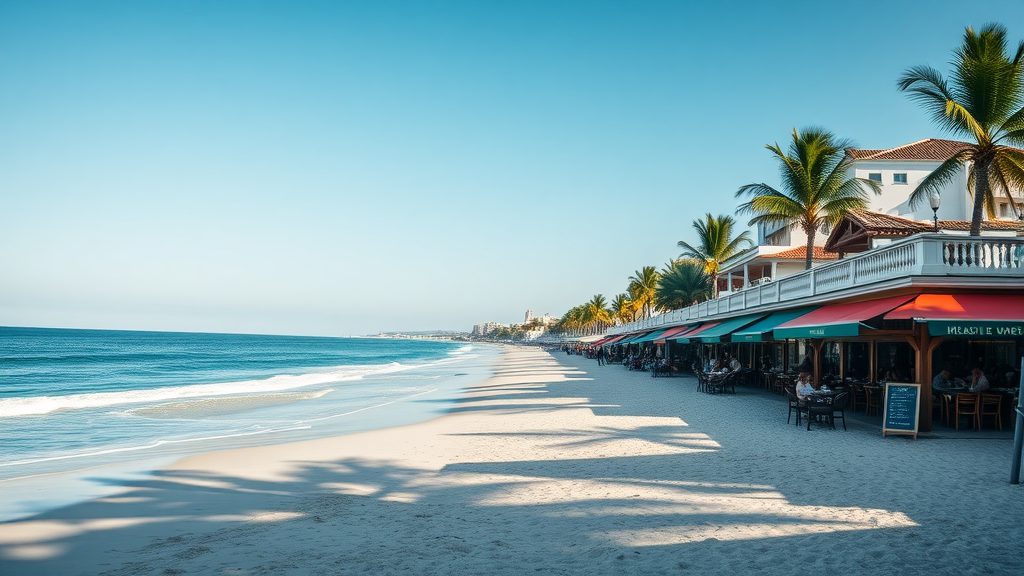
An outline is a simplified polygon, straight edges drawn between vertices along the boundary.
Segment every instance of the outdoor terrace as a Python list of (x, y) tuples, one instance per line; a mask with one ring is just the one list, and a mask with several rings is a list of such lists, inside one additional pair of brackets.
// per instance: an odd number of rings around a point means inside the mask
[(810, 304), (818, 304), (893, 290), (930, 287), (949, 288), (959, 287), (974, 288), (1024, 287), (1024, 237), (971, 237), (937, 233), (915, 235), (869, 251), (851, 256), (778, 280), (751, 287), (705, 302), (650, 318), (610, 328), (607, 334), (619, 334), (654, 328), (681, 325), (700, 320), (721, 319), (752, 312), (768, 312)]

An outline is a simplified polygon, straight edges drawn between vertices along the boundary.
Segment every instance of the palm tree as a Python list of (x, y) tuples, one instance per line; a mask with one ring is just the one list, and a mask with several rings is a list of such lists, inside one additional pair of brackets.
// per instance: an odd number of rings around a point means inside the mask
[(623, 324), (635, 320), (632, 302), (627, 294), (623, 293), (618, 295), (612, 300), (610, 309), (613, 320)]
[(679, 309), (707, 300), (711, 294), (711, 282), (703, 263), (693, 259), (683, 259), (668, 264), (661, 273), (655, 296), (656, 305), (666, 309)]
[(933, 119), (943, 130), (973, 140), (973, 144), (949, 158), (922, 180), (910, 197), (910, 207), (915, 207), (931, 195), (936, 194), (955, 177), (964, 163), (969, 161), (968, 190), (974, 197), (970, 236), (980, 235), (983, 208), (987, 208), (989, 215), (994, 216), (993, 192), (1003, 192), (1014, 206), (1010, 188), (1024, 189), (1024, 152), (1010, 147), (1024, 145), (1024, 44), (1020, 43), (1012, 59), (1007, 54), (1007, 30), (999, 24), (987, 24), (978, 35), (970, 26), (966, 29), (962, 45), (954, 52), (953, 69), (948, 82), (938, 71), (928, 66), (918, 66), (908, 69), (897, 82), (899, 90), (908, 94), (932, 115)]
[(880, 184), (870, 180), (859, 178), (845, 178), (851, 159), (844, 151), (853, 144), (847, 140), (837, 140), (832, 133), (820, 128), (812, 127), (801, 133), (794, 129), (788, 151), (784, 152), (777, 143), (765, 146), (774, 154), (780, 166), (782, 189), (778, 190), (764, 183), (754, 183), (743, 186), (736, 193), (737, 197), (748, 195), (753, 197), (738, 207), (738, 213), (753, 215), (749, 225), (761, 224), (770, 225), (798, 223), (807, 235), (805, 269), (811, 269), (816, 231), (824, 224), (835, 225), (848, 210), (866, 208), (870, 193), (881, 194)]
[(609, 311), (607, 308), (607, 301), (603, 295), (598, 294), (593, 296), (591, 300), (583, 305), (583, 314), (581, 319), (584, 327), (595, 331), (612, 324), (612, 319)]
[(554, 330), (561, 333), (575, 333), (583, 327), (584, 306), (580, 305), (569, 309), (559, 320), (556, 324)]
[(713, 295), (717, 296), (717, 280), (721, 263), (727, 260), (739, 252), (741, 248), (751, 245), (749, 231), (745, 231), (735, 238), (731, 237), (736, 223), (731, 216), (721, 215), (715, 218), (712, 214), (707, 213), (704, 221), (698, 220), (693, 221), (693, 226), (697, 232), (699, 241), (696, 247), (680, 240), (677, 245), (685, 249), (680, 258), (691, 258), (701, 262), (711, 280)]
[(645, 266), (640, 270), (635, 271), (633, 276), (629, 277), (631, 291), (636, 293), (636, 296), (632, 299), (636, 304), (637, 309), (641, 311), (643, 317), (648, 318), (652, 315), (654, 308), (654, 298), (660, 275), (654, 266)]

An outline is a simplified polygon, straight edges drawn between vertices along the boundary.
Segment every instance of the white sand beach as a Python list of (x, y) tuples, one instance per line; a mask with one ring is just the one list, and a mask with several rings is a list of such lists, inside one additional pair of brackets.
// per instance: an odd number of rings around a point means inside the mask
[(580, 358), (520, 347), (503, 353), (496, 376), (469, 390), (453, 412), (421, 424), (291, 444), (225, 451), (188, 457), (113, 496), (0, 525), (0, 575), (310, 574), (819, 574), (1020, 574), (1024, 565), (1017, 547), (1024, 538), (1024, 487), (1008, 484), (1012, 441), (1002, 438), (882, 438), (876, 430), (851, 422), (848, 431), (787, 426), (784, 399), (743, 388), (737, 395), (711, 396), (696, 392), (693, 378), (656, 378)]

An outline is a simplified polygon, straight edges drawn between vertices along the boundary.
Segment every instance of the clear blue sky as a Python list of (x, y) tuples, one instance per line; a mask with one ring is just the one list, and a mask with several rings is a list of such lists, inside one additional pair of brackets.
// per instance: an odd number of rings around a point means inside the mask
[(712, 2), (486, 1), (440, 2), (0, 2), (0, 325), (344, 335), (390, 330), (469, 329), (474, 322), (518, 322), (527, 308), (556, 315), (598, 293), (620, 293), (633, 270), (677, 257), (676, 240), (693, 240), (690, 222), (705, 212), (733, 213), (740, 184), (778, 180), (764, 143), (785, 140), (793, 127), (820, 124), (866, 147), (888, 147), (939, 135), (925, 115), (894, 88), (901, 70), (924, 63), (944, 70), (966, 26), (998, 21), (1008, 26), (1014, 43), (1024, 37), (1024, 3), (1017, 1)]

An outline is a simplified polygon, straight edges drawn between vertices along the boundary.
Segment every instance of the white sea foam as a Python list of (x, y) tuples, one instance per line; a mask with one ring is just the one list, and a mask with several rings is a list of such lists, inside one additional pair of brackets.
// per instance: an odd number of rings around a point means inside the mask
[(290, 392), (267, 394), (191, 399), (128, 410), (127, 414), (153, 419), (197, 419), (229, 415), (252, 410), (319, 398), (334, 391), (333, 387), (321, 390), (302, 392)]
[(374, 405), (366, 406), (327, 416), (303, 420), (280, 428), (268, 428), (239, 432), (232, 432), (224, 434), (181, 439), (164, 439), (141, 445), (131, 446), (115, 447), (94, 451), (89, 451), (73, 454), (68, 454), (9, 462), (0, 462), (0, 468), (11, 467), (63, 460), (101, 456), (111, 454), (148, 450), (164, 446), (218, 440), (238, 438), (242, 437), (311, 429), (310, 423), (330, 420), (384, 407), (431, 393), (436, 392), (438, 388), (430, 388)]
[(407, 370), (416, 366), (405, 366), (395, 362), (388, 364), (343, 366), (332, 368), (327, 371), (298, 375), (281, 375), (259, 380), (179, 386), (150, 389), (52, 396), (18, 397), (0, 399), (0, 418), (48, 414), (56, 411), (155, 402), (193, 398), (277, 392), (315, 385), (361, 379), (365, 376)]

